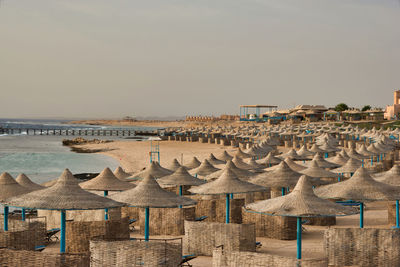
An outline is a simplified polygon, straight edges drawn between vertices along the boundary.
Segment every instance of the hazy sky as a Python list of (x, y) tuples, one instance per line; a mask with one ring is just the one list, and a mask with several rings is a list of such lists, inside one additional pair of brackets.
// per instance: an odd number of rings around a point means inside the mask
[(352, 106), (370, 105), (383, 107), (392, 103), (392, 92), (400, 87), (400, 0), (140, 0), (0, 0), (0, 117), (121, 117), (126, 115), (149, 116), (168, 116), (172, 115), (238, 113), (240, 104), (270, 104), (285, 108), (300, 104), (323, 104), (329, 107), (343, 101)]

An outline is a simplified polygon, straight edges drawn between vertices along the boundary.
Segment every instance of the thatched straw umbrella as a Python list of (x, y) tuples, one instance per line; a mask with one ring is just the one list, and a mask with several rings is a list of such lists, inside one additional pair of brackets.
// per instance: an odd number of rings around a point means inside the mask
[(173, 160), (170, 165), (168, 165), (166, 169), (170, 170), (174, 172), (181, 167), (181, 165), (176, 158), (174, 159)]
[(396, 186), (400, 186), (400, 165), (396, 164), (389, 170), (385, 172), (372, 175), (374, 179), (380, 182)]
[(10, 206), (40, 209), (55, 210), (61, 210), (61, 232), (60, 251), (61, 253), (65, 252), (65, 236), (66, 210), (88, 210), (95, 209), (114, 208), (123, 206), (123, 204), (112, 200), (86, 191), (79, 186), (72, 174), (67, 168), (57, 181), (55, 185), (41, 190), (37, 190), (30, 193), (10, 198), (5, 203)]
[(266, 167), (262, 165), (257, 163), (254, 158), (251, 158), (247, 163), (251, 168), (252, 166), (252, 170), (256, 172), (262, 172), (262, 168), (263, 169)]
[(324, 169), (320, 167), (316, 161), (314, 161), (309, 164), (307, 169), (301, 171), (299, 172), (310, 177), (319, 178), (338, 178), (339, 175), (336, 173), (331, 172)]
[(318, 217), (341, 216), (359, 213), (353, 208), (347, 207), (319, 198), (314, 194), (310, 178), (304, 175), (300, 177), (300, 178), (296, 186), (292, 192), (284, 196), (260, 201), (246, 205), (244, 209), (260, 213), (275, 216), (297, 217), (297, 259), (301, 259), (301, 246), (302, 218)]
[[(113, 174), (109, 168), (105, 168), (99, 175), (92, 179), (85, 182), (79, 184), (81, 188), (87, 190), (100, 191), (104, 191), (104, 197), (108, 196), (108, 191), (122, 191), (136, 187), (133, 183), (122, 181)], [(108, 209), (105, 209), (105, 220), (108, 220)]]
[[(30, 180), (26, 175), (22, 173), (21, 175), (20, 173), (16, 179), (16, 182), (22, 186), (29, 189), (31, 191), (38, 190), (46, 188), (45, 187), (35, 183)], [(22, 220), (23, 221), (25, 221), (26, 216), (25, 209), (22, 209), (22, 214), (21, 212)]]
[(369, 156), (362, 155), (358, 153), (357, 152), (353, 147), (351, 148), (347, 151), (347, 155), (351, 158), (352, 158), (362, 161), (367, 158), (369, 158)]
[(190, 174), (195, 175), (196, 178), (198, 175), (202, 176), (206, 176), (210, 174), (219, 170), (221, 170), (215, 167), (211, 164), (209, 162), (207, 159), (204, 159), (200, 166), (196, 168), (189, 171)]
[(233, 159), (233, 157), (232, 156), (228, 154), (226, 150), (225, 149), (221, 155), (217, 157), (218, 159), (226, 162)]
[(155, 179), (151, 175), (147, 175), (135, 188), (119, 193), (110, 196), (111, 199), (128, 204), (129, 206), (136, 207), (145, 208), (145, 240), (148, 241), (149, 239), (149, 208), (173, 208), (182, 206), (186, 206), (195, 205), (196, 201), (185, 197), (179, 196), (171, 192), (162, 189)]
[[(32, 189), (29, 189), (19, 184), (9, 173), (5, 172), (0, 175), (0, 203), (3, 203), (8, 199), (12, 197), (17, 196), (28, 193), (32, 191)], [(8, 219), (9, 209), (8, 205), (4, 205), (4, 223), (3, 225), (4, 231), (8, 231)], [(24, 208), (23, 211), (23, 218), (22, 218), (24, 221)]]
[(400, 197), (400, 191), (398, 187), (393, 186), (375, 181), (364, 167), (360, 167), (351, 178), (343, 182), (319, 187), (314, 191), (319, 197), (327, 199), (345, 200), (360, 201), (360, 228), (363, 228), (364, 223), (363, 212), (363, 202), (367, 201), (390, 200), (398, 200)]
[(242, 158), (251, 158), (252, 156), (244, 152), (239, 148), (238, 149), (234, 156), (236, 156)]
[(324, 153), (327, 152), (321, 149), (315, 144), (313, 144), (311, 148), (308, 150), (315, 153)]
[(328, 168), (328, 169), (332, 168), (336, 168), (342, 165), (340, 165), (330, 162), (323, 158), (322, 154), (320, 153), (316, 153), (312, 160), (307, 164), (308, 166), (313, 163), (311, 162), (316, 162), (320, 168)]
[(304, 157), (310, 158), (311, 156), (311, 159), (314, 155), (316, 153), (308, 150), (307, 149), (305, 145), (304, 144), (297, 152), (298, 155)]
[(240, 179), (244, 180), (248, 180), (250, 176), (251, 177), (256, 175), (256, 174), (248, 170), (238, 168), (231, 160), (228, 160), (227, 164), (225, 165), (224, 169), (214, 172), (210, 174), (205, 177), (205, 180), (210, 181), (210, 180), (214, 180), (221, 176), (225, 169), (228, 168), (234, 172), (238, 177)]
[(198, 167), (202, 164), (201, 163), (196, 157), (193, 157), (189, 163), (183, 165), (186, 167), (186, 168), (190, 170), (191, 169), (193, 169)]
[(307, 168), (296, 163), (291, 159), (290, 158), (286, 158), (284, 161), (291, 169), (297, 172), (298, 172), (305, 169)]
[(157, 179), (168, 175), (172, 174), (172, 171), (169, 170), (160, 166), (158, 162), (154, 161), (153, 160), (150, 164), (150, 166), (146, 167), (146, 169), (138, 173), (133, 175), (132, 178), (135, 178), (142, 179), (148, 175), (150, 175)]
[(326, 159), (326, 161), (336, 164), (339, 166), (341, 166), (345, 164), (346, 164), (346, 163), (348, 159), (343, 158), (343, 156), (339, 153), (334, 157)]
[(254, 169), (255, 168), (251, 166), (243, 161), (242, 158), (239, 157), (235, 155), (232, 161), (237, 167), (241, 169), (250, 170)]
[(126, 172), (119, 166), (114, 170), (113, 174), (119, 179), (123, 181), (126, 181), (124, 180), (132, 175)]
[(189, 191), (196, 194), (207, 195), (226, 194), (226, 223), (229, 223), (230, 217), (230, 194), (256, 192), (266, 191), (266, 188), (239, 179), (234, 172), (230, 169), (226, 167), (224, 171), (220, 177), (213, 181), (196, 187), (192, 187)]
[(309, 160), (309, 158), (305, 156), (301, 156), (297, 154), (295, 150), (293, 148), (291, 149), (287, 152), (288, 153), (282, 154), (278, 156), (277, 157), (284, 160), (285, 159), (289, 158), (293, 160)]
[(346, 164), (338, 168), (333, 169), (330, 171), (337, 173), (349, 173), (351, 177), (352, 175), (356, 170), (362, 166), (362, 162), (356, 159), (351, 157), (346, 163)]
[(346, 160), (348, 160), (350, 158), (345, 149), (344, 148), (337, 154), (339, 154)]
[(282, 195), (285, 195), (286, 187), (293, 187), (297, 182), (301, 174), (291, 169), (285, 161), (282, 161), (274, 170), (270, 172), (262, 173), (250, 179), (250, 182), (259, 185), (266, 187), (276, 188), (280, 188), (282, 191)]
[(210, 163), (213, 165), (224, 164), (226, 163), (226, 161), (220, 160), (216, 158), (213, 154), (214, 153), (210, 153), (210, 154), (207, 158), (207, 159), (209, 162)]
[(271, 166), (279, 164), (282, 160), (274, 156), (273, 155), (271, 151), (267, 156), (267, 157), (264, 158), (260, 160), (258, 160), (258, 163), (262, 164), (266, 164), (267, 167), (271, 167)]
[(178, 186), (179, 188), (179, 195), (182, 196), (182, 186), (193, 186), (200, 185), (206, 183), (206, 182), (193, 176), (189, 174), (185, 167), (182, 166), (176, 170), (173, 174), (160, 178), (158, 182), (162, 186)]

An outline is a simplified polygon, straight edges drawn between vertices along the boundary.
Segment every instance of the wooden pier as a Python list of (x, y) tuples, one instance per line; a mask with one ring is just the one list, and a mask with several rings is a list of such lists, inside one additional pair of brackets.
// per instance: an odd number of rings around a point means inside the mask
[(72, 136), (116, 136), (127, 137), (145, 135), (159, 135), (159, 130), (149, 131), (144, 131), (116, 129), (55, 129), (40, 129), (18, 128), (0, 128), (0, 134), (7, 134), (11, 135), (18, 134), (35, 135)]

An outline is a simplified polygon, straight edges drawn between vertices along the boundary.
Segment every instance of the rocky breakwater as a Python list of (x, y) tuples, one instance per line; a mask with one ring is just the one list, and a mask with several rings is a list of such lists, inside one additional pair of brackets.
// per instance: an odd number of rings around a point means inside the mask
[(79, 137), (78, 138), (72, 139), (63, 139), (62, 141), (62, 145), (70, 147), (71, 151), (79, 153), (94, 153), (101, 152), (110, 151), (110, 149), (91, 149), (83, 147), (84, 145), (91, 144), (102, 144), (106, 143), (113, 142), (112, 140), (107, 140), (91, 139), (87, 139)]

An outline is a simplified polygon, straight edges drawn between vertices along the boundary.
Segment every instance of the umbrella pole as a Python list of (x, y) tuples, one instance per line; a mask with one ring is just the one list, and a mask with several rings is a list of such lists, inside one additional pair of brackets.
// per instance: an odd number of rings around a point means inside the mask
[(364, 226), (364, 205), (361, 201), (360, 203), (360, 228), (363, 228)]
[(21, 217), (22, 215), (22, 221), (25, 221), (26, 217), (25, 208), (22, 208)]
[(62, 210), (60, 211), (61, 215), (61, 219), (60, 240), (60, 253), (65, 253), (65, 242), (66, 224), (66, 215), (65, 210)]
[(399, 211), (399, 200), (396, 200), (396, 228), (400, 228), (400, 224)]
[(230, 221), (230, 194), (226, 194), (226, 223), (228, 224)]
[[(105, 209), (105, 219), (107, 222), (108, 218), (108, 209)], [(108, 196), (108, 192), (106, 189), (104, 192), (104, 197)]]
[[(182, 196), (183, 194), (183, 189), (181, 184), (179, 187), (179, 195)], [(182, 205), (180, 205), (179, 208), (182, 208)]]
[(146, 207), (145, 210), (145, 241), (148, 241), (149, 239), (149, 207)]
[(286, 195), (285, 194), (285, 188), (283, 187), (281, 188), (282, 196)]
[(301, 259), (302, 243), (302, 224), (301, 217), (297, 217), (297, 259)]
[(9, 208), (8, 206), (4, 206), (4, 223), (3, 228), (4, 226), (4, 231), (8, 231), (8, 218)]

